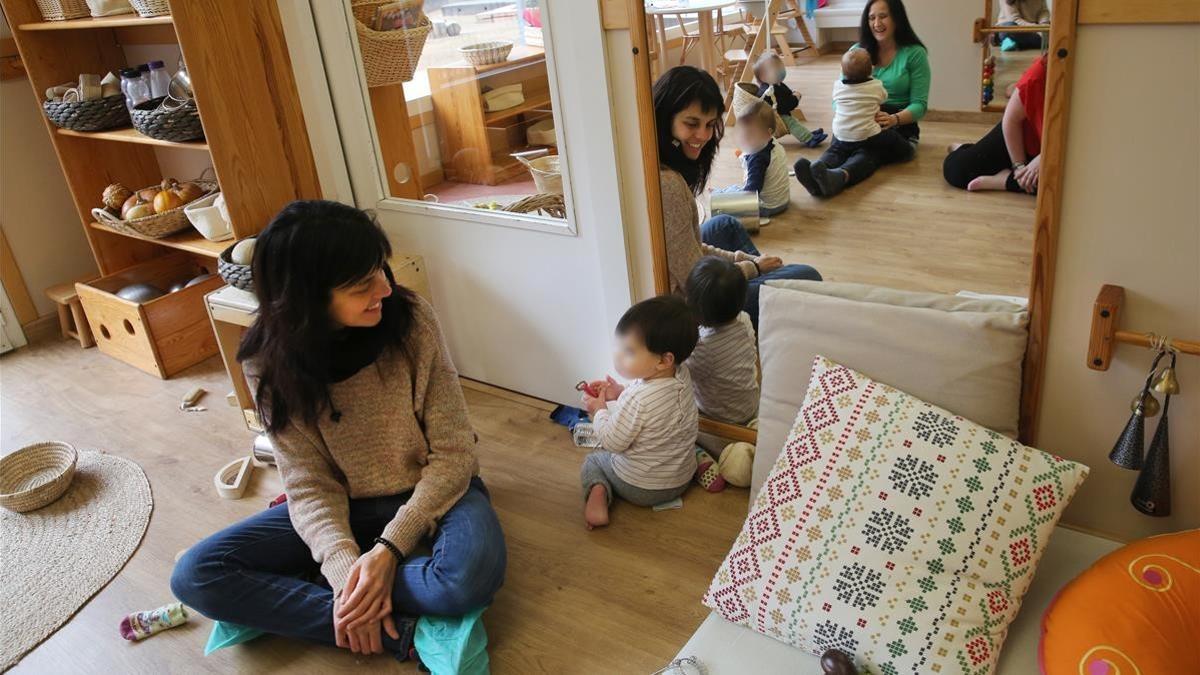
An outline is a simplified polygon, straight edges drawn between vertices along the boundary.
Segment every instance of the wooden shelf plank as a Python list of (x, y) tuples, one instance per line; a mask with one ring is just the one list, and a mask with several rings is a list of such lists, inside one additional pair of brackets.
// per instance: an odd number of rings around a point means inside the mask
[(173, 21), (171, 15), (147, 18), (143, 18), (134, 13), (97, 18), (89, 17), (59, 21), (48, 21), (20, 24), (18, 29), (26, 31), (69, 30), (115, 28), (160, 25), (171, 25)]
[(224, 250), (234, 243), (233, 239), (217, 242), (212, 242), (206, 239), (193, 229), (189, 229), (167, 237), (157, 239), (138, 235), (114, 229), (106, 225), (96, 222), (90, 222), (90, 227), (96, 230), (144, 241), (213, 258), (217, 258)]
[(133, 143), (185, 149), (208, 151), (209, 147), (206, 141), (173, 142), (151, 138), (132, 128), (117, 129), (94, 132), (81, 132), (59, 128), (56, 133), (66, 136)]
[(551, 103), (551, 99), (549, 93), (544, 93), (527, 100), (523, 103), (508, 109), (487, 113), (484, 116), (484, 121), (486, 125), (490, 126), (499, 121), (507, 119), (523, 113), (544, 109), (548, 110)]

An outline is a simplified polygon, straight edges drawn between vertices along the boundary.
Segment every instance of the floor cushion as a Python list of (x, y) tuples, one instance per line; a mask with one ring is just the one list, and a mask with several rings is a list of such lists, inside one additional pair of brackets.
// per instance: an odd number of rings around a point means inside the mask
[(1105, 556), (1064, 587), (1044, 616), (1040, 648), (1043, 674), (1050, 675), (1116, 675), (1120, 673), (1200, 673), (1200, 529), (1137, 540)]
[[(1009, 631), (996, 671), (997, 675), (1031, 675), (1038, 672), (1038, 645), (1043, 615), (1058, 591), (1096, 560), (1120, 546), (1117, 542), (1058, 526), (1039, 564), (1036, 576)], [(818, 657), (730, 622), (714, 612), (709, 614), (675, 658), (696, 657), (709, 675), (821, 675)]]
[(755, 480), (750, 487), (753, 496), (775, 460), (807, 389), (809, 368), (815, 355), (821, 354), (868, 376), (1013, 438), (1017, 434), (1022, 367), (1027, 337), (1028, 313), (1008, 302), (904, 291), (851, 283), (791, 281), (771, 281), (760, 295), (760, 349), (762, 384)]
[(818, 655), (830, 647), (845, 651), (871, 673), (992, 673), (1009, 624), (1015, 616), (1056, 522), (1089, 469), (1028, 447), (818, 355), (813, 363), (808, 393), (788, 439), (729, 554), (704, 597), (704, 603), (726, 619)]

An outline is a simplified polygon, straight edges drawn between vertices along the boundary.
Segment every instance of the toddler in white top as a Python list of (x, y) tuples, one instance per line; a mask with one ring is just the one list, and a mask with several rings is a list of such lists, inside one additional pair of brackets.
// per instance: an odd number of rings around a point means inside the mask
[(697, 324), (684, 300), (676, 296), (661, 296), (635, 304), (621, 317), (616, 329), (618, 347), (613, 363), (619, 376), (633, 381), (624, 387), (610, 377), (588, 383), (595, 396), (585, 392), (583, 399), (602, 449), (587, 455), (580, 474), (585, 498), (585, 521), (588, 529), (608, 525), (611, 501), (615, 495), (639, 506), (651, 506), (674, 499), (684, 492), (696, 470), (695, 444), (698, 432), (698, 414), (688, 370), (683, 363), (694, 350), (698, 337)]
[[(812, 196), (830, 196), (838, 194), (843, 188), (870, 175), (879, 164), (909, 159), (914, 151), (912, 145), (900, 134), (891, 129), (883, 130), (875, 117), (889, 96), (882, 82), (872, 77), (873, 66), (870, 54), (863, 48), (852, 48), (845, 53), (842, 59), (843, 77), (834, 84), (832, 97), (835, 110), (832, 125), (834, 140), (819, 160), (810, 163), (807, 158), (800, 158), (794, 166), (796, 178)], [(857, 169), (857, 178), (851, 180), (851, 166)]]
[(760, 390), (755, 332), (748, 315), (742, 311), (748, 283), (741, 271), (731, 262), (715, 256), (703, 257), (693, 268), (686, 283), (687, 302), (700, 322), (699, 341), (687, 362), (698, 408), (705, 415), (718, 421), (734, 424), (746, 424), (757, 417)]

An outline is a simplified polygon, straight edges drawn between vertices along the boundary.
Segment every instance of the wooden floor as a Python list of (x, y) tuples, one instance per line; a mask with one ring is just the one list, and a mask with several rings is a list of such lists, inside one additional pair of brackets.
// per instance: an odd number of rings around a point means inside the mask
[[(781, 256), (785, 261), (813, 264), (827, 280), (867, 283), (912, 290), (953, 293), (962, 290), (1025, 296), (1029, 290), (1035, 199), (1027, 195), (1003, 193), (970, 193), (949, 186), (942, 176), (942, 164), (949, 142), (975, 142), (996, 123), (921, 122), (921, 144), (915, 161), (881, 168), (873, 177), (831, 199), (814, 199), (794, 178), (791, 183), (791, 205), (787, 212), (773, 218), (754, 239), (762, 252)], [(787, 83), (799, 94), (809, 129), (821, 127), (831, 134), (831, 89), (840, 72), (838, 55), (812, 58), (788, 69)], [(742, 174), (729, 131), (708, 184), (714, 188), (742, 181)], [(806, 149), (790, 136), (783, 141), (791, 164), (802, 155), (815, 161), (826, 147)]]
[[(156, 506), (144, 541), (124, 570), (71, 620), (18, 664), (12, 673), (262, 673), (266, 672), (317, 673), (367, 666), (377, 672), (416, 672), (384, 656), (358, 660), (351, 652), (268, 637), (206, 657), (201, 653), (212, 623), (196, 615), (190, 623), (136, 644), (120, 639), (116, 626), (125, 613), (170, 603), (169, 576), (176, 553), (207, 534), (265, 507), (281, 488), (274, 470), (257, 472), (243, 500), (220, 500), (211, 485), (215, 469), (247, 451), (251, 437), (223, 396), (231, 387), (216, 357), (165, 383), (76, 343), (54, 341), (0, 357), (0, 442), (6, 452), (36, 440), (57, 439), (138, 461), (150, 480)], [(584, 453), (572, 445), (565, 429), (548, 421), (546, 407), (468, 389), (472, 420), (479, 435), (481, 468), (507, 536), (510, 566), (506, 583), (486, 617), (494, 673), (647, 673), (666, 665), (708, 613), (699, 600), (746, 514), (747, 492), (736, 488), (713, 496), (694, 487), (685, 496), (684, 509), (659, 513), (618, 504), (610, 528), (588, 533), (582, 525), (578, 469)], [(178, 399), (198, 384), (209, 390), (206, 413), (179, 412)]]

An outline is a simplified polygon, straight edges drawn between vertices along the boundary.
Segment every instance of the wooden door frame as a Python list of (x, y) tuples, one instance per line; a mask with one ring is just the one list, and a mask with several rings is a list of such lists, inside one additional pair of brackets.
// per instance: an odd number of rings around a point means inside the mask
[[(1085, 16), (1106, 17), (1108, 23), (1112, 17), (1130, 18), (1135, 11), (1123, 8), (1131, 0), (1059, 0), (1055, 3), (1051, 27), (1043, 133), (1042, 166), (1034, 220), (1035, 227), (1029, 297), (1029, 330), (1023, 368), (1019, 429), (1019, 440), (1032, 446), (1035, 442), (1045, 369), (1062, 198), (1063, 177), (1077, 21), (1081, 3), (1086, 7)], [(655, 289), (660, 294), (669, 292), (656, 134), (649, 77), (650, 66), (642, 0), (627, 0), (627, 12), (636, 82), (636, 93), (650, 227)], [(1166, 0), (1167, 9), (1145, 10), (1143, 22), (1179, 21), (1178, 15), (1190, 15), (1189, 0)], [(737, 439), (755, 442), (757, 431), (701, 418), (701, 430)], [(1153, 6), (1153, 0), (1135, 0), (1135, 4)]]

